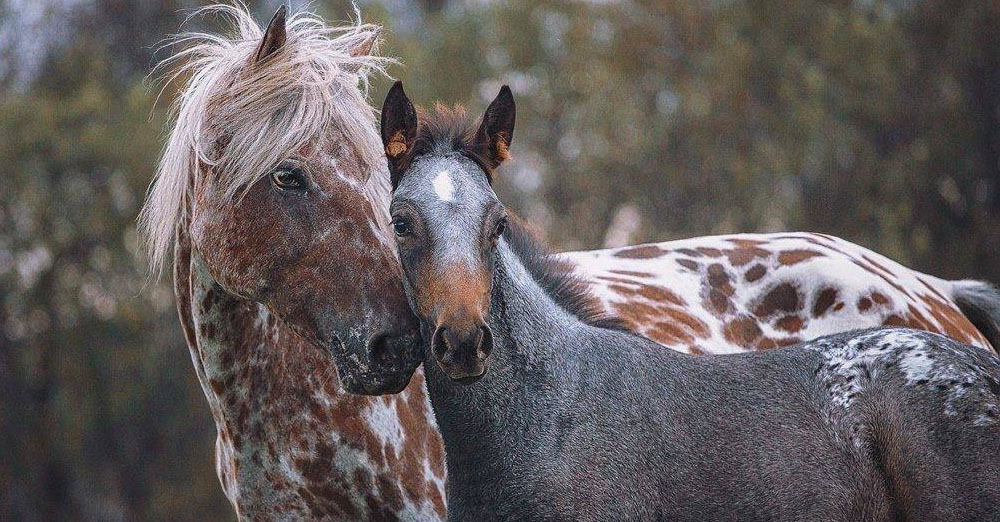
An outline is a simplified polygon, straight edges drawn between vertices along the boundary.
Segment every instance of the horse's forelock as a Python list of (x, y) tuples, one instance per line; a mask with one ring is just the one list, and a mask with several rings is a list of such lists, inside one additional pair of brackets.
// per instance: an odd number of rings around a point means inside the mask
[[(366, 45), (378, 36), (378, 26), (359, 23), (332, 28), (311, 13), (295, 13), (286, 22), (287, 40), (277, 52), (258, 63), (252, 62), (264, 31), (242, 4), (208, 6), (191, 15), (214, 15), (229, 22), (232, 34), (225, 36), (202, 33), (184, 33), (171, 38), (167, 46), (184, 46), (153, 70), (173, 69), (164, 79), (166, 84), (183, 77), (184, 83), (174, 103), (175, 122), (138, 221), (147, 242), (151, 276), (162, 270), (178, 226), (186, 220), (193, 188), (198, 186), (205, 167), (212, 166), (228, 198), (236, 198), (287, 156), (335, 125), (358, 153), (365, 172), (380, 172), (385, 159), (375, 127), (374, 111), (367, 101), (368, 80), (371, 74), (385, 74), (384, 67), (393, 61), (377, 55), (377, 45)], [(388, 199), (388, 178), (372, 174), (368, 187), (370, 197)]]

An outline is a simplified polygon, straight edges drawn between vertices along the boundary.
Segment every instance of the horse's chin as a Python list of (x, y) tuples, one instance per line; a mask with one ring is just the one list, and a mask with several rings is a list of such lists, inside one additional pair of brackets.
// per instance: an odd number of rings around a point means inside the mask
[(414, 372), (401, 372), (393, 374), (363, 375), (340, 375), (342, 388), (349, 393), (357, 395), (367, 395), (372, 396), (394, 394), (401, 392), (408, 386)]
[(420, 346), (419, 342), (403, 338), (396, 339), (387, 355), (380, 357), (373, 357), (362, 350), (351, 351), (346, 344), (338, 337), (331, 343), (323, 343), (325, 350), (334, 363), (343, 390), (349, 394), (374, 396), (399, 393), (407, 387), (413, 375), (423, 360), (420, 350), (411, 350), (410, 346)]
[(478, 375), (456, 378), (451, 379), (457, 383), (465, 386), (473, 384), (479, 381), (488, 373), (484, 370), (484, 372)]

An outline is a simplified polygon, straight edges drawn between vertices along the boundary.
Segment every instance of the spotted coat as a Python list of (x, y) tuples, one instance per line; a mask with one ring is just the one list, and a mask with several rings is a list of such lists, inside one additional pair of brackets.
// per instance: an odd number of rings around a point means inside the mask
[[(207, 275), (192, 275), (190, 249), (179, 247), (176, 274), (178, 304), (196, 368), (218, 425), (217, 468), (223, 488), (242, 517), (249, 520), (349, 518), (422, 520), (439, 518), (445, 513), (443, 450), (424, 390), (422, 371), (400, 395), (375, 398), (343, 394), (331, 362), (274, 319), (263, 306), (225, 294)], [(764, 349), (850, 329), (881, 325), (905, 325), (945, 334), (977, 346), (990, 346), (949, 298), (949, 282), (915, 272), (862, 247), (817, 233), (708, 237), (618, 249), (564, 254), (577, 265), (609, 310), (624, 319), (630, 328), (670, 348), (693, 353), (714, 353)]]
[[(432, 520), (444, 517), (444, 454), (419, 370), (409, 388), (397, 395), (374, 398), (343, 394), (332, 361), (282, 325), (261, 305), (225, 293), (193, 258), (187, 240), (179, 243), (175, 275), (178, 305), (194, 364), (218, 427), (216, 462), (222, 487), (243, 520), (336, 520), (344, 518), (379, 520)], [(718, 353), (770, 348), (841, 331), (880, 325), (905, 325), (945, 334), (978, 346), (990, 346), (950, 299), (949, 282), (910, 270), (875, 253), (842, 240), (814, 233), (709, 237), (617, 249), (563, 254), (572, 261), (610, 311), (625, 320), (628, 327), (670, 348), (691, 353)]]
[(217, 425), (216, 468), (223, 489), (241, 520), (439, 520), (445, 516), (443, 448), (425, 392), (422, 370), (418, 370), (408, 388), (397, 395), (374, 397), (343, 393), (333, 361), (274, 317), (263, 305), (228, 294), (214, 282), (188, 241), (182, 238), (176, 250), (175, 292), (181, 320), (195, 368)]
[(624, 320), (629, 328), (672, 349), (690, 353), (722, 353), (775, 348), (837, 332), (883, 325), (905, 326), (943, 334), (966, 343), (986, 348), (991, 344), (956, 305), (953, 296), (953, 283), (909, 269), (873, 251), (832, 236), (813, 233), (788, 233), (780, 234), (747, 234), (705, 237), (613, 249), (565, 254), (610, 312)]
[[(1000, 417), (1000, 385), (996, 378), (1000, 373), (1000, 363), (997, 358), (982, 352), (970, 353), (941, 336), (907, 329), (887, 328), (860, 333), (846, 342), (837, 342), (832, 337), (807, 345), (809, 349), (819, 353), (822, 362), (816, 370), (817, 382), (826, 394), (826, 417), (835, 421), (854, 420), (864, 413), (866, 395), (885, 381), (887, 372), (896, 372), (908, 387), (925, 388), (942, 394), (943, 412), (946, 416), (981, 427), (995, 425)], [(857, 437), (853, 442), (859, 446), (863, 438)], [(851, 433), (856, 436), (858, 432), (852, 428)]]

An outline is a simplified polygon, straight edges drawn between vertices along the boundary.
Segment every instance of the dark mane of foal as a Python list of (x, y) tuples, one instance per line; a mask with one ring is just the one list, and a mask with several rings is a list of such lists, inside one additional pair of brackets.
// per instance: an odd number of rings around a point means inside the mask
[[(575, 274), (573, 264), (555, 255), (525, 221), (508, 210), (508, 225), (503, 236), (507, 243), (536, 282), (558, 305), (584, 322), (596, 327), (626, 330), (624, 323), (619, 319), (607, 313), (599, 300), (591, 293), (587, 282)], [(483, 149), (487, 146), (476, 138), (480, 123), (480, 119), (470, 120), (464, 107), (459, 105), (449, 108), (441, 104), (436, 104), (433, 112), (418, 108), (418, 130), (410, 157), (410, 161), (427, 154), (457, 152), (478, 163), (492, 185), (493, 172), (498, 165), (489, 160)]]
[(508, 211), (508, 224), (503, 235), (506, 242), (539, 286), (561, 307), (589, 325), (620, 330), (628, 330), (619, 318), (607, 313), (601, 303), (591, 292), (587, 282), (574, 273), (574, 264), (553, 253), (534, 231), (522, 218)]
[(407, 154), (408, 158), (399, 164), (398, 169), (401, 173), (408, 169), (413, 160), (421, 156), (436, 152), (441, 153), (458, 152), (478, 164), (486, 173), (488, 180), (492, 183), (494, 170), (500, 165), (491, 160), (486, 152), (487, 145), (477, 134), (481, 122), (480, 118), (470, 119), (464, 106), (456, 105), (450, 108), (440, 103), (436, 103), (432, 112), (419, 106), (415, 107), (418, 117), (418, 127), (412, 150)]

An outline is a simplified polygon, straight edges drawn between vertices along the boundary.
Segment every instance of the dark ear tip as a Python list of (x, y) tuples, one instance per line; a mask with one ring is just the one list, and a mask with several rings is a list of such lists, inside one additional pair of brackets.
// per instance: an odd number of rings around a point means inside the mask
[(287, 16), (288, 8), (287, 4), (283, 4), (278, 7), (271, 21), (279, 20), (280, 21), (284, 21)]
[(393, 84), (386, 96), (386, 104), (390, 103), (394, 105), (404, 103), (409, 103), (409, 100), (404, 90), (402, 81), (398, 80), (393, 83)]
[(288, 11), (287, 5), (283, 5), (279, 7), (270, 21), (264, 31), (263, 37), (254, 56), (255, 61), (259, 62), (275, 52), (285, 43), (286, 37), (286, 15)]

